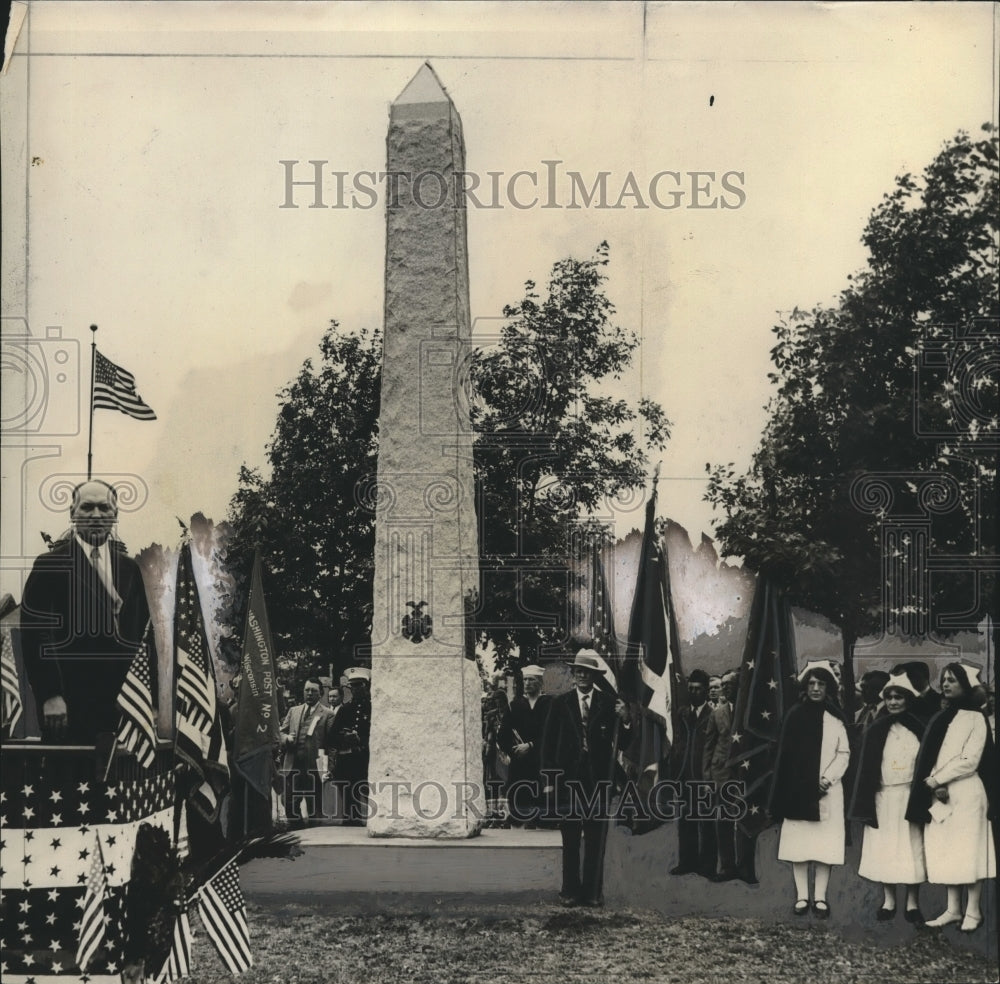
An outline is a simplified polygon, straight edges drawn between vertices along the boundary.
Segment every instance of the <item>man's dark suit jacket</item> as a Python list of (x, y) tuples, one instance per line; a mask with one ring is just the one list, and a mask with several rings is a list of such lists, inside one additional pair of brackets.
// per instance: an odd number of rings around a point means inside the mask
[(66, 703), (68, 722), (66, 740), (72, 744), (94, 744), (98, 732), (117, 731), (120, 714), (116, 700), (149, 621), (149, 608), (139, 567), (118, 548), (111, 545), (111, 565), (115, 588), (122, 601), (116, 627), (113, 602), (92, 563), (73, 537), (37, 558), (25, 586), (22, 604), (21, 631), (26, 671), (41, 715), (42, 704), (51, 697), (62, 696)]
[[(512, 783), (522, 780), (538, 781), (541, 758), (541, 743), (544, 726), (552, 699), (550, 695), (541, 694), (537, 699), (533, 709), (526, 697), (515, 697), (510, 706), (510, 710), (500, 730), (499, 745), (510, 758), (508, 782)], [(523, 742), (531, 743), (533, 747), (523, 756), (512, 755), (513, 746)]]
[(912, 702), (910, 709), (915, 715), (925, 722), (927, 722), (941, 710), (942, 704), (942, 698), (940, 692), (930, 688), (923, 694), (916, 697)]
[[(541, 771), (555, 770), (559, 775), (559, 781), (555, 785), (555, 807), (560, 816), (573, 815), (579, 806), (578, 797), (569, 796), (564, 783), (575, 779), (588, 796), (595, 789), (597, 782), (611, 778), (611, 754), (616, 716), (613, 699), (595, 687), (591, 692), (587, 734), (587, 750), (584, 752), (583, 731), (577, 688), (553, 698), (543, 731), (541, 753)], [(542, 782), (548, 784), (550, 779), (543, 774)]]
[(696, 721), (694, 711), (690, 706), (683, 708), (678, 715), (680, 727), (676, 728), (674, 745), (671, 755), (671, 776), (676, 779), (687, 780), (699, 780), (710, 778), (705, 771), (705, 747), (712, 718), (712, 708), (706, 703), (699, 708), (700, 714)]
[(710, 710), (705, 728), (705, 739), (703, 743), (702, 773), (705, 778), (721, 783), (733, 778), (733, 769), (728, 763), (731, 749), (732, 733), (733, 705), (727, 702), (723, 702)]

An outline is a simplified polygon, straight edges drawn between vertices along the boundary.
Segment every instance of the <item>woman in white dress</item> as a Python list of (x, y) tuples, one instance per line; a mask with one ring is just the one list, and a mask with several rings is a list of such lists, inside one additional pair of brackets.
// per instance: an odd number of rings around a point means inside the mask
[(919, 885), (926, 880), (922, 825), (908, 822), (905, 816), (917, 758), (926, 723), (909, 709), (918, 694), (905, 673), (894, 673), (879, 694), (886, 708), (864, 731), (855, 783), (848, 816), (865, 824), (859, 876), (882, 884), (884, 895), (882, 906), (876, 913), (877, 921), (887, 921), (895, 917), (897, 885), (906, 885), (905, 920), (919, 925), (923, 922), (918, 899)]
[[(960, 922), (962, 932), (974, 932), (982, 923), (981, 899), (982, 879), (996, 877), (990, 806), (995, 802), (996, 773), (995, 748), (985, 717), (975, 700), (973, 689), (978, 683), (978, 669), (959, 663), (949, 663), (941, 673), (942, 710), (931, 719), (919, 752), (906, 819), (924, 824), (924, 839), (928, 882), (947, 885), (947, 910), (925, 924), (931, 928)], [(962, 886), (967, 886), (967, 899), (963, 915)]]
[(836, 698), (837, 685), (829, 660), (809, 661), (799, 677), (803, 696), (786, 714), (779, 743), (768, 810), (773, 818), (782, 821), (777, 858), (791, 862), (796, 895), (793, 913), (803, 917), (810, 909), (809, 864), (814, 864), (814, 885), (812, 909), (817, 918), (826, 919), (830, 914), (827, 892), (832, 865), (844, 864), (845, 843), (844, 797), (841, 780), (848, 767), (850, 755), (847, 734)]

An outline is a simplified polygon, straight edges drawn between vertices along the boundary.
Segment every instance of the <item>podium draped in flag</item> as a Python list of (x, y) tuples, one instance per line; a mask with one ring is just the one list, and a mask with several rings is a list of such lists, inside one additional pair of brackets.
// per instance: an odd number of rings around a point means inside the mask
[[(174, 828), (175, 790), (172, 749), (168, 745), (158, 748), (150, 769), (141, 768), (132, 756), (117, 756), (106, 781), (95, 778), (95, 753), (92, 747), (4, 744), (0, 816), (0, 889), (2, 895), (0, 936), (4, 939), (4, 984), (26, 984), (30, 980), (81, 980), (77, 959), (86, 913), (91, 912), (92, 946), (88, 948), (86, 976), (91, 984), (120, 984), (122, 966), (139, 958), (146, 944), (127, 917), (127, 903), (132, 877), (132, 863), (140, 826), (145, 823), (162, 828), (172, 841)], [(88, 881), (94, 878), (94, 852), (99, 841), (105, 892), (100, 908), (88, 903)], [(99, 934), (95, 918), (107, 920)]]

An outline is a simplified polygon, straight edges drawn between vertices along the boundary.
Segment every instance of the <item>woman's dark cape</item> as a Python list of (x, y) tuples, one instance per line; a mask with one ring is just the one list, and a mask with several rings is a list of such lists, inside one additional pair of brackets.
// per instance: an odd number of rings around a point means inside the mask
[(896, 715), (885, 713), (874, 719), (864, 731), (857, 774), (848, 814), (849, 819), (860, 821), (874, 828), (878, 828), (875, 806), (875, 795), (881, 788), (881, 773), (884, 748), (890, 728), (895, 723), (901, 724), (913, 733), (919, 741), (923, 738), (926, 723), (909, 711)]
[[(982, 713), (970, 700), (963, 700), (945, 707), (930, 720), (918, 755), (905, 818), (910, 822), (926, 824), (931, 822), (930, 809), (934, 793), (924, 784), (934, 767), (947, 732), (959, 710), (971, 710)], [(995, 820), (998, 801), (996, 750), (989, 723), (984, 721), (986, 728), (986, 741), (977, 771), (986, 791), (988, 806), (988, 819)]]
[(769, 802), (768, 811), (775, 821), (784, 819), (819, 821), (819, 780), (820, 758), (823, 734), (823, 714), (825, 710), (839, 719), (843, 718), (839, 708), (830, 702), (818, 703), (804, 699), (792, 707), (785, 718), (779, 742)]

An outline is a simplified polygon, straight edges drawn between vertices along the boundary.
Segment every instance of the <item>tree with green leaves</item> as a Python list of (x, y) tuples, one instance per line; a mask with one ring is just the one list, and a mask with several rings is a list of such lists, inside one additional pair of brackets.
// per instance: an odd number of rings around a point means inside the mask
[[(883, 609), (886, 593), (882, 524), (898, 515), (930, 515), (932, 520), (924, 557), (957, 557), (952, 569), (930, 574), (930, 590), (921, 602), (934, 609), (937, 632), (975, 626), (987, 612), (997, 613), (996, 575), (982, 559), (996, 556), (998, 409), (997, 335), (998, 299), (998, 140), (989, 124), (980, 140), (960, 132), (918, 178), (905, 173), (872, 213), (861, 237), (870, 254), (866, 267), (851, 277), (836, 306), (794, 312), (777, 326), (767, 424), (748, 471), (739, 475), (733, 466), (711, 466), (707, 497), (724, 515), (715, 528), (725, 556), (741, 555), (752, 570), (767, 574), (789, 590), (794, 603), (826, 615), (843, 631), (846, 672), (855, 640), (911, 613)], [(905, 535), (887, 557), (906, 577), (919, 578)]]
[(639, 342), (636, 334), (616, 323), (614, 306), (604, 291), (610, 247), (604, 241), (590, 260), (568, 258), (555, 264), (543, 297), (533, 281), (526, 282), (524, 299), (506, 308), (493, 347), (480, 349), (474, 362), (472, 420), (476, 435), (475, 456), (480, 515), (480, 546), (483, 587), (476, 623), (491, 636), (502, 659), (518, 647), (526, 663), (568, 644), (576, 547), (586, 548), (579, 530), (582, 518), (647, 483), (648, 449), (662, 449), (669, 437), (669, 422), (659, 404), (644, 398), (633, 403), (609, 394), (607, 384), (623, 378)]
[(368, 641), (371, 626), (374, 537), (374, 512), (364, 496), (365, 482), (376, 470), (381, 347), (381, 333), (344, 334), (333, 321), (320, 341), (320, 362), (307, 359), (295, 380), (281, 392), (276, 428), (266, 452), (271, 474), (242, 466), (230, 509), (226, 564), (235, 581), (232, 609), (225, 614), (237, 640), (242, 632), (246, 589), (254, 549), (260, 548), (264, 572), (264, 588), (276, 649), (287, 658), (293, 652), (297, 670), (290, 683), (294, 690), (306, 675), (325, 672), (332, 662), (341, 670), (355, 662), (355, 647)]
[[(574, 537), (584, 517), (600, 509), (603, 501), (645, 486), (648, 448), (663, 448), (670, 428), (661, 408), (648, 399), (631, 403), (608, 393), (609, 385), (626, 374), (639, 339), (618, 324), (605, 288), (609, 246), (603, 242), (592, 259), (556, 262), (543, 297), (530, 280), (520, 303), (505, 308), (494, 338), (477, 338), (469, 365), (482, 576), (479, 607), (470, 614), (474, 628), (490, 634), (503, 661), (518, 647), (524, 663), (567, 645), (575, 571)], [(244, 467), (230, 509), (229, 567), (247, 571), (254, 546), (261, 548), (266, 575), (265, 587), (277, 648), (323, 669), (331, 661), (343, 670), (370, 638), (374, 541), (373, 485), (377, 460), (381, 343), (380, 334), (345, 335), (334, 322), (322, 340), (320, 362), (307, 361), (296, 380), (282, 392), (276, 431), (267, 450), (270, 475)], [(241, 627), (238, 597), (226, 620)]]

